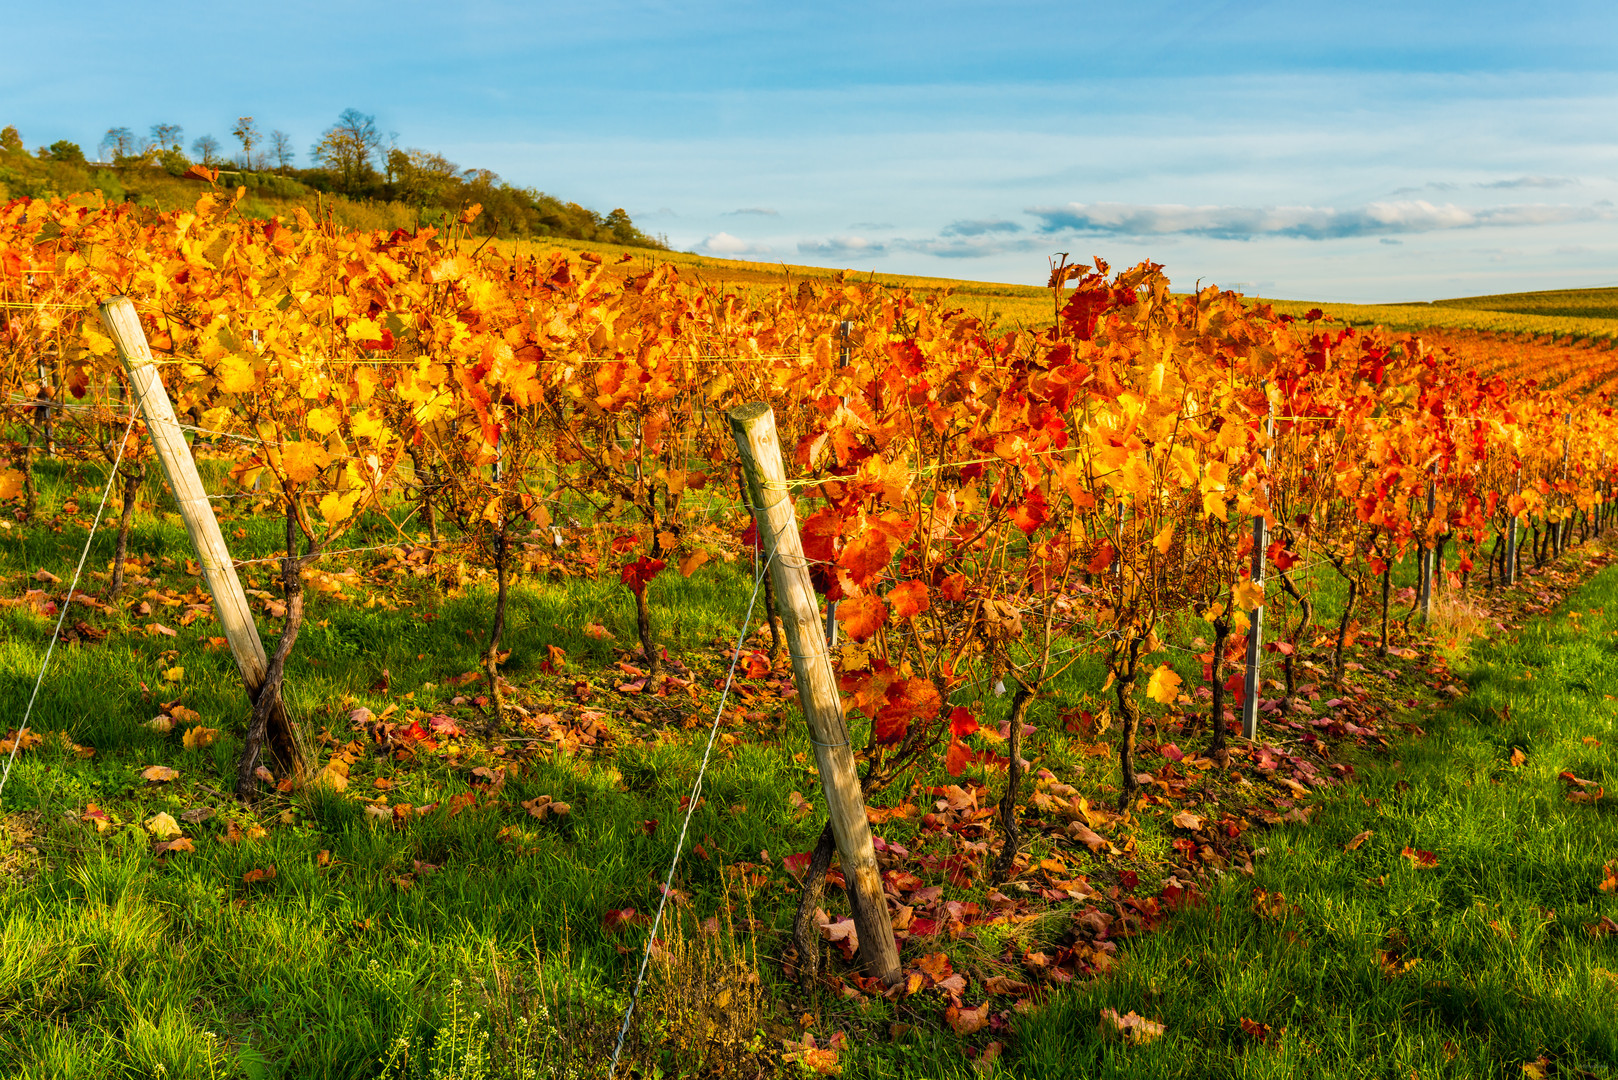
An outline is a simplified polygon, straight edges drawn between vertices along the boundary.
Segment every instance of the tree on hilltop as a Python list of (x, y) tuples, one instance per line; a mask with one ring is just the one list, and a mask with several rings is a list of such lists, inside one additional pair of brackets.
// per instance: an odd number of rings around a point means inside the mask
[(336, 174), (343, 191), (353, 192), (372, 177), (374, 171), (372, 161), (383, 141), (377, 129), (374, 117), (349, 107), (340, 116), (337, 123), (327, 130), (311, 149), (311, 158)]

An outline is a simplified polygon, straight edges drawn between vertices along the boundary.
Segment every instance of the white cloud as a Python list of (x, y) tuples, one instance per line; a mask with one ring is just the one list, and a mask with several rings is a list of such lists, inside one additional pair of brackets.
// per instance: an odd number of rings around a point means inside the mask
[(807, 240), (798, 242), (798, 250), (801, 254), (825, 257), (859, 255), (881, 256), (887, 254), (887, 245), (858, 236), (831, 237), (822, 241)]
[(1350, 209), (1304, 206), (1251, 207), (1227, 206), (1141, 205), (1118, 203), (1071, 203), (1061, 207), (1036, 207), (1027, 211), (1041, 220), (1043, 231), (1129, 236), (1185, 235), (1237, 240), (1264, 237), (1287, 237), (1319, 240), (1423, 233), (1494, 226), (1541, 226), (1591, 221), (1611, 216), (1589, 207), (1537, 204), (1468, 209), (1451, 203), (1436, 205), (1425, 200), (1380, 201)]
[(767, 254), (772, 251), (768, 245), (752, 243), (722, 231), (708, 236), (698, 247), (710, 254), (726, 256), (748, 254)]

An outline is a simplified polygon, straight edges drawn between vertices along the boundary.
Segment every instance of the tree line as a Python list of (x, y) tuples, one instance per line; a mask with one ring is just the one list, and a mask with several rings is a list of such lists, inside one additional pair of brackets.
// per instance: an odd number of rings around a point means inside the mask
[(223, 171), (222, 182), (244, 185), (253, 193), (288, 199), (318, 193), (359, 201), (402, 204), (410, 209), (418, 225), (435, 226), (455, 221), (466, 206), (482, 205), (473, 231), (510, 238), (551, 236), (631, 246), (667, 249), (666, 238), (642, 232), (622, 207), (604, 214), (534, 189), (511, 184), (489, 169), (463, 168), (435, 151), (397, 146), (396, 135), (384, 136), (371, 115), (347, 108), (308, 150), (307, 165), (299, 167), (292, 136), (277, 128), (265, 134), (254, 116), (240, 116), (230, 132), (239, 149), (229, 152), (211, 133), (196, 137), (187, 153), (181, 124), (154, 123), (143, 138), (126, 126), (109, 127), (96, 148), (100, 159), (92, 162), (78, 143), (62, 139), (29, 154), (15, 125), (0, 131), (0, 198), (100, 188), (109, 198), (122, 199), (131, 178), (156, 170), (181, 179), (196, 164)]

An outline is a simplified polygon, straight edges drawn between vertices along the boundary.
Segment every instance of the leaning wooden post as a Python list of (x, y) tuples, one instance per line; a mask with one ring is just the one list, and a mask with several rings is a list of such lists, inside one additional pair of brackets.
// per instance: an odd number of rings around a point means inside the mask
[(730, 409), (728, 416), (739, 452), (782, 622), (836, 840), (859, 941), (859, 952), (869, 973), (894, 985), (901, 976), (899, 959), (838, 687), (798, 530), (793, 503), (788, 493), (773, 412), (766, 402), (753, 402)]
[[(156, 455), (162, 466), (198, 558), (204, 580), (214, 600), (215, 615), (221, 623), (250, 698), (255, 701), (268, 669), (268, 661), (246, 598), (207, 495), (159, 374), (133, 302), (117, 295), (100, 304), (101, 317), (116, 346)], [(299, 776), (305, 773), (313, 757), (282, 703), (270, 726), (287, 733), (285, 748), (293, 759), (285, 763)]]
[[(1421, 552), (1421, 585), (1420, 606), (1423, 625), (1430, 624), (1434, 582), (1436, 546), (1433, 535), (1425, 538)], [(1432, 533), (1431, 523), (1435, 512), (1435, 482), (1430, 476), (1428, 485), (1427, 504), (1428, 532)]]

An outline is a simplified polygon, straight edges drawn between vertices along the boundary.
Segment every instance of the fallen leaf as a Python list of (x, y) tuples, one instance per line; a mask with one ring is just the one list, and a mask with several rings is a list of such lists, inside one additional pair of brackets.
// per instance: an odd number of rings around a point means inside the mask
[(1525, 763), (1527, 759), (1526, 754), (1519, 748), (1513, 748), (1510, 755), (1509, 762), (1512, 767), (1519, 767)]
[(173, 840), (158, 843), (153, 846), (153, 854), (162, 855), (173, 852), (195, 852), (194, 842), (189, 838), (183, 836)]
[(183, 681), (185, 670), (183, 666), (175, 666), (162, 671), (162, 677), (165, 682), (176, 683)]
[(1438, 857), (1431, 851), (1414, 849), (1407, 846), (1401, 852), (1401, 856), (1410, 861), (1416, 867), (1435, 867), (1438, 863)]
[(585, 636), (595, 640), (611, 639), (615, 637), (606, 627), (600, 624), (592, 623), (586, 623), (583, 628), (583, 632)]
[(1103, 1008), (1100, 1014), (1099, 1029), (1103, 1036), (1117, 1037), (1136, 1044), (1146, 1044), (1166, 1033), (1166, 1026), (1159, 1022), (1148, 1020), (1131, 1011), (1121, 1016), (1113, 1008)]
[(220, 733), (219, 729), (198, 726), (187, 729), (183, 737), (183, 745), (186, 750), (193, 750), (204, 748), (211, 745), (217, 741)]
[(141, 778), (149, 782), (154, 783), (171, 781), (179, 775), (177, 770), (167, 766), (153, 765), (142, 771)]
[(970, 1035), (988, 1026), (990, 1015), (990, 1004), (986, 1001), (974, 1009), (964, 1009), (952, 1003), (946, 1010), (944, 1019), (947, 1025), (959, 1036)]
[(182, 830), (174, 818), (166, 812), (160, 812), (147, 820), (144, 824), (145, 829), (159, 840), (166, 840), (180, 834)]
[(1355, 850), (1362, 846), (1373, 834), (1373, 830), (1366, 830), (1359, 833), (1344, 845), (1344, 850), (1350, 851)]
[(1180, 811), (1173, 816), (1172, 823), (1177, 827), (1191, 831), (1199, 831), (1203, 826), (1203, 819), (1188, 811)]
[(243, 882), (249, 885), (264, 881), (273, 880), (277, 875), (276, 866), (272, 865), (262, 869), (255, 868), (244, 873)]

